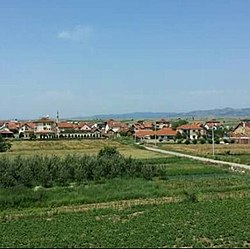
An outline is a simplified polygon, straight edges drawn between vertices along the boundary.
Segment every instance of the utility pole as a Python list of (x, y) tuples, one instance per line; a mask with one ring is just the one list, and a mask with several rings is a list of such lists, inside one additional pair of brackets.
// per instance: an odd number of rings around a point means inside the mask
[(214, 152), (214, 126), (212, 126), (212, 150), (213, 156), (213, 158), (215, 153)]
[(156, 146), (156, 121), (155, 123), (155, 148)]

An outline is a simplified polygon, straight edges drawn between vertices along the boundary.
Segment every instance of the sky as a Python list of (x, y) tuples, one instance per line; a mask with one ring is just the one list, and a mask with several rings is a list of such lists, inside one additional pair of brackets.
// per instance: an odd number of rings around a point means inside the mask
[(48, 115), (52, 118), (56, 118), (56, 112), (59, 111), (61, 117), (75, 117), (99, 114), (139, 112), (180, 112), (228, 107), (239, 108), (249, 108), (250, 96), (250, 0), (202, 0), (79, 0), (0, 0), (0, 119), (10, 119), (37, 118)]

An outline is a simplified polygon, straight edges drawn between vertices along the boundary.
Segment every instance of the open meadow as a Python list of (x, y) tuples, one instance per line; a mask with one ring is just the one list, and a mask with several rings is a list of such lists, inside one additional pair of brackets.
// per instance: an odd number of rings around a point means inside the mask
[[(189, 159), (170, 156), (164, 157), (159, 154), (140, 149), (131, 144), (105, 140), (81, 141), (40, 141), (14, 142), (11, 152), (4, 153), (0, 166), (5, 182), (13, 183), (12, 187), (2, 185), (0, 192), (0, 247), (51, 247), (55, 248), (68, 247), (206, 247), (249, 247), (250, 243), (249, 239), (250, 181), (250, 172), (240, 173), (230, 171), (227, 167), (200, 162)], [(116, 155), (108, 156), (97, 151), (108, 145), (117, 147), (122, 156)], [(22, 182), (22, 176), (31, 175), (38, 176), (35, 182)], [(19, 173), (9, 170), (16, 162)], [(40, 164), (50, 172), (54, 178), (44, 170), (39, 171)], [(89, 154), (89, 157), (81, 157), (80, 154)], [(127, 159), (128, 154), (136, 159)], [(39, 182), (41, 175), (45, 181)], [(48, 179), (52, 184), (46, 186)], [(123, 170), (121, 175), (118, 170)], [(65, 156), (69, 152), (71, 156)]]
[[(216, 144), (214, 145), (215, 151), (215, 159), (217, 159), (232, 162), (245, 164), (249, 164), (250, 166), (250, 144)], [(183, 144), (160, 144), (160, 148), (162, 149), (179, 152), (197, 156), (200, 156), (212, 158), (212, 144), (187, 144), (189, 145)]]
[(122, 155), (126, 156), (130, 156), (136, 158), (150, 158), (159, 157), (159, 153), (150, 152), (142, 149), (137, 146), (132, 146), (130, 140), (128, 143), (124, 142), (122, 143), (118, 141), (106, 140), (102, 139), (98, 140), (88, 140), (86, 139), (82, 140), (52, 140), (44, 141), (46, 140), (22, 141), (11, 141), (12, 145), (10, 151), (0, 154), (0, 156), (14, 157), (19, 155), (22, 156), (45, 155), (53, 155), (64, 156), (68, 154), (88, 154), (90, 155), (97, 154), (98, 151), (106, 146), (113, 146), (117, 148)]

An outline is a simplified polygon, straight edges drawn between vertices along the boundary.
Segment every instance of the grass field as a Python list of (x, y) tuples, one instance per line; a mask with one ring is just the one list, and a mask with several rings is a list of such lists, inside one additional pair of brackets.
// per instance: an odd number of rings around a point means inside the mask
[(64, 140), (56, 141), (58, 140), (52, 141), (54, 140), (46, 141), (12, 141), (12, 146), (10, 151), (4, 153), (0, 153), (0, 157), (2, 156), (6, 156), (10, 157), (20, 155), (24, 156), (37, 155), (35, 154), (42, 155), (58, 155), (63, 156), (69, 154), (96, 154), (102, 148), (106, 146), (114, 146), (125, 156), (131, 156), (135, 158), (150, 158), (159, 157), (159, 153), (150, 152), (139, 148), (130, 144), (127, 144), (116, 141), (108, 140), (90, 140), (84, 139), (86, 140)]
[[(218, 159), (237, 163), (250, 164), (250, 144), (215, 144), (215, 155), (216, 159)], [(190, 154), (192, 155), (208, 157), (212, 158), (212, 144), (191, 144), (187, 145), (183, 144), (161, 144), (160, 147), (162, 149), (175, 151)]]
[[(140, 178), (118, 178), (88, 182), (77, 184), (73, 183), (68, 186), (35, 189), (22, 187), (0, 189), (0, 247), (58, 247), (179, 247), (250, 247), (249, 216), (250, 204), (250, 173), (233, 173), (226, 167), (217, 166), (188, 159), (174, 157), (170, 156), (166, 157), (140, 149), (129, 144), (122, 144), (116, 141), (101, 141), (85, 140), (83, 141), (38, 141), (14, 142), (11, 152), (5, 153), (5, 155), (32, 155), (41, 153), (46, 155), (58, 151), (58, 155), (64, 155), (68, 153), (86, 153), (95, 154), (98, 150), (106, 145), (116, 146), (122, 154), (141, 158), (145, 165), (154, 164), (164, 169), (165, 175), (148, 180)], [(205, 151), (205, 147), (198, 148)], [(191, 150), (194, 145), (188, 146)]]

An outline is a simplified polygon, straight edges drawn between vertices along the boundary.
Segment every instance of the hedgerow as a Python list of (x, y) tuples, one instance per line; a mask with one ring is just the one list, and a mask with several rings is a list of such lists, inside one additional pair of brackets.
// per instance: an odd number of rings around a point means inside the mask
[(52, 156), (41, 156), (37, 155), (30, 157), (24, 157), (18, 156), (13, 159), (3, 157), (0, 161), (0, 187), (7, 187), (22, 186), (31, 187), (39, 185), (45, 187), (49, 187), (57, 185), (65, 186), (73, 182), (82, 183), (82, 182), (105, 179), (110, 179), (118, 177), (139, 177), (147, 179), (163, 174), (163, 171), (155, 165), (146, 165), (140, 161), (129, 157), (127, 158), (123, 156), (114, 148), (110, 147), (106, 147), (99, 152), (97, 156), (83, 155), (67, 155), (66, 157)]

